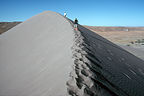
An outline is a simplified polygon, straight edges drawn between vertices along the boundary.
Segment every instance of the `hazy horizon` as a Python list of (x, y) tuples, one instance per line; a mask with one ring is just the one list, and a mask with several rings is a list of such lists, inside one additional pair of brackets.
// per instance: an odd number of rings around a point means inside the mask
[[(110, 26), (104, 25), (104, 26), (92, 25), (88, 25), (84, 24), (83, 26), (87, 26), (100, 27), (144, 27), (144, 26)], [(5, 22), (25, 22), (23, 21), (3, 21), (1, 22), (0, 20), (0, 23)]]

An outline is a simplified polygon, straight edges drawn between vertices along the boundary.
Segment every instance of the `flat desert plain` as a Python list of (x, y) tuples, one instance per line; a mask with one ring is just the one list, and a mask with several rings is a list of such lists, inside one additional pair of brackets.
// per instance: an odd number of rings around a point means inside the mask
[(94, 32), (98, 34), (112, 42), (118, 45), (124, 49), (128, 51), (138, 57), (144, 60), (144, 54), (143, 56), (144, 52), (144, 27), (105, 27), (89, 26), (85, 26), (85, 27)]

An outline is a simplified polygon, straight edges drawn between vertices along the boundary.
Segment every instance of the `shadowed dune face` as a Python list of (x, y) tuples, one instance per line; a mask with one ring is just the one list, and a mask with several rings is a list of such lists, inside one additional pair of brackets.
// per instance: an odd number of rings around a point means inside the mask
[[(110, 96), (143, 96), (144, 92), (143, 93), (144, 87), (144, 77), (143, 73), (144, 69), (144, 61), (138, 58), (124, 50), (118, 46), (103, 38), (102, 37), (79, 25), (79, 29), (78, 33), (76, 30), (75, 35), (75, 43), (73, 48), (74, 52), (75, 64), (75, 69), (74, 67), (75, 72), (73, 76), (72, 77), (73, 83), (72, 81), (68, 83), (69, 87), (69, 91), (72, 95), (72, 96), (76, 95), (81, 96)], [(75, 76), (76, 80), (74, 81), (73, 79)]]
[(79, 32), (74, 30), (72, 21), (54, 12), (48, 11), (35, 16), (22, 23), (10, 30), (0, 36), (0, 86), (0, 95), (3, 96), (70, 96), (133, 96), (143, 96), (144, 92), (144, 62), (140, 59), (129, 53), (118, 46), (114, 44), (102, 37), (80, 25), (78, 25)]

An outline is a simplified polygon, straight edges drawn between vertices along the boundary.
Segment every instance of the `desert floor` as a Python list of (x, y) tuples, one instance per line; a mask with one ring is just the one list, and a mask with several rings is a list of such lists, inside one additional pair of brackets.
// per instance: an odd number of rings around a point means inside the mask
[[(143, 56), (144, 52), (144, 32), (143, 27), (138, 27), (140, 28), (136, 27), (97, 27), (85, 26), (87, 28), (103, 37), (116, 44), (126, 50), (138, 57), (144, 60), (144, 54)], [(128, 31), (122, 31), (126, 28), (128, 29), (128, 28), (132, 30)], [(138, 44), (137, 41), (140, 41)]]

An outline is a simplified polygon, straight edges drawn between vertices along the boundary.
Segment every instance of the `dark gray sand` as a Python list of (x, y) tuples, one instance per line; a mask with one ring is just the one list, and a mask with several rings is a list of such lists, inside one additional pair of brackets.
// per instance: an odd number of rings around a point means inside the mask
[[(76, 83), (75, 88), (71, 88), (72, 84), (69, 89), (71, 93), (80, 95), (85, 96), (136, 96), (143, 96), (144, 94), (144, 61), (140, 59), (116, 45), (112, 43), (98, 35), (83, 27), (79, 25), (79, 31), (75, 33), (76, 40), (74, 41), (76, 42), (74, 47), (75, 53), (74, 55), (75, 59), (75, 74), (77, 74), (75, 78), (76, 78)], [(70, 90), (72, 89), (76, 89), (77, 87), (77, 90)]]
[(57, 13), (48, 11), (35, 16), (22, 23), (5, 33), (0, 36), (0, 96), (144, 96), (144, 61), (135, 56), (100, 36), (87, 29), (82, 26), (78, 25), (79, 31), (74, 31), (73, 22)]

